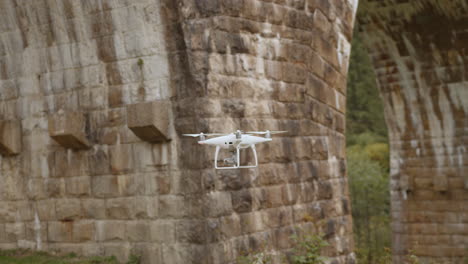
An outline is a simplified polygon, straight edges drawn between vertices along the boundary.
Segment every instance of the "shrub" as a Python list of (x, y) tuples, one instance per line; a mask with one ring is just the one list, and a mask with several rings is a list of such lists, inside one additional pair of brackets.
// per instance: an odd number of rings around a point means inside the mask
[(328, 244), (323, 238), (323, 236), (315, 234), (307, 234), (303, 235), (298, 235), (292, 237), (296, 244), (293, 250), (292, 264), (324, 264), (327, 259), (321, 255), (321, 251), (323, 247), (328, 246)]

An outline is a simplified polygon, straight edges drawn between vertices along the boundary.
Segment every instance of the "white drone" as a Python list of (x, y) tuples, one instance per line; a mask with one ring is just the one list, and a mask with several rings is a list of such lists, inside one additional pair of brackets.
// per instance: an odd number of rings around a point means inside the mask
[[(272, 141), (271, 135), (288, 132), (286, 131), (254, 131), (244, 132), (237, 130), (236, 132), (227, 134), (217, 133), (211, 133), (203, 134), (205, 133), (193, 134), (184, 134), (184, 136), (199, 137), (200, 139), (197, 143), (204, 145), (211, 145), (216, 146), (214, 161), (215, 167), (217, 169), (229, 169), (250, 168), (254, 168), (258, 166), (257, 153), (256, 154), (255, 144)], [(240, 161), (240, 150), (245, 149), (250, 147), (252, 149), (255, 161), (254, 165), (241, 166)], [(228, 149), (232, 153), (232, 157), (224, 159), (224, 164), (230, 165), (232, 166), (218, 166), (218, 156), (220, 149)], [(217, 136), (217, 137), (206, 139), (207, 136)], [(265, 135), (264, 137), (254, 136), (252, 135)]]

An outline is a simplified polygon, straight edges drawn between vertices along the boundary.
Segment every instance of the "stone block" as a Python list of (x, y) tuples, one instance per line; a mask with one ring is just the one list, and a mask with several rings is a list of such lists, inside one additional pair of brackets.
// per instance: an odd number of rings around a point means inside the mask
[(50, 242), (72, 242), (73, 221), (63, 221), (61, 222), (49, 222), (48, 225), (48, 238)]
[(93, 221), (79, 221), (81, 222), (76, 222), (74, 223), (72, 233), (73, 241), (78, 242), (82, 242), (95, 240), (95, 225)]
[(86, 196), (90, 194), (90, 183), (91, 179), (87, 176), (82, 176), (84, 177), (74, 177), (65, 179), (65, 185), (66, 193), (72, 196)]
[(108, 154), (108, 150), (107, 148), (103, 148), (95, 147), (88, 157), (89, 169), (90, 173), (92, 176), (97, 175), (104, 175), (109, 174), (110, 168), (110, 164)]
[(92, 177), (91, 180), (91, 184), (92, 194), (96, 197), (102, 198), (115, 197), (119, 196), (120, 194), (118, 182), (118, 176), (114, 176), (110, 175), (112, 176), (106, 176)]
[(133, 132), (137, 136), (144, 141), (153, 142), (164, 142), (170, 140), (169, 133), (169, 123), (170, 103), (165, 101), (156, 101), (154, 102), (140, 103), (127, 106), (127, 125)]
[(59, 144), (66, 148), (77, 149), (87, 149), (91, 146), (86, 136), (85, 130), (86, 126), (86, 120), (85, 116), (81, 113), (77, 112), (71, 112), (63, 113), (64, 112), (50, 116), (48, 120), (49, 132), (50, 136)]
[(240, 218), (240, 222), (241, 230), (244, 233), (251, 233), (256, 232), (263, 231), (264, 227), (264, 224), (262, 220), (261, 213), (259, 212), (253, 212), (249, 213), (239, 214)]
[(114, 256), (118, 259), (118, 263), (122, 263), (126, 262), (129, 258), (130, 254), (130, 245), (127, 243), (119, 243), (115, 244), (114, 243), (110, 244), (103, 244), (103, 247), (104, 255), (109, 256)]
[(97, 221), (96, 224), (96, 232), (97, 240), (102, 242), (103, 241), (122, 241), (126, 239), (125, 233), (126, 234), (125, 222), (123, 221)]
[(106, 206), (107, 206), (106, 210), (107, 216), (113, 219), (142, 219), (155, 217), (157, 213), (158, 207), (156, 202), (157, 200), (150, 197), (128, 197), (126, 198), (116, 198), (107, 200)]
[(170, 218), (174, 217), (177, 218), (187, 216), (189, 215), (190, 207), (189, 209), (190, 206), (187, 201), (184, 197), (173, 195), (162, 195), (159, 199), (159, 204), (160, 216), (164, 218)]
[(39, 218), (43, 221), (48, 221), (56, 219), (55, 201), (51, 199), (45, 199), (47, 200), (42, 200), (36, 201), (37, 213)]
[(111, 218), (112, 219), (131, 219), (133, 215), (132, 213), (133, 199), (131, 198), (113, 198), (115, 199), (111, 199), (107, 200), (106, 205), (106, 210), (107, 216)]
[(82, 213), (80, 200), (78, 199), (60, 199), (56, 200), (56, 215), (59, 220), (71, 220), (76, 219), (82, 217)]
[(241, 232), (241, 228), (239, 215), (237, 214), (232, 214), (232, 215), (220, 218), (220, 230), (221, 234), (225, 237), (235, 237), (240, 236)]
[(149, 226), (148, 222), (142, 221), (130, 221), (128, 222), (127, 223), (127, 239), (132, 242), (145, 242), (150, 240), (151, 235), (149, 231)]
[(6, 240), (9, 242), (16, 242), (16, 241), (25, 239), (25, 227), (23, 223), (9, 223), (5, 224), (5, 230)]
[(252, 201), (253, 199), (251, 194), (249, 190), (243, 189), (243, 190), (232, 192), (232, 207), (237, 213), (241, 213), (248, 212), (252, 210)]
[(206, 228), (205, 221), (201, 220), (181, 220), (176, 223), (176, 238), (177, 242), (182, 243), (190, 243), (201, 244), (205, 242), (207, 232)]
[(437, 174), (433, 176), (433, 182), (434, 190), (437, 191), (447, 191), (448, 189), (448, 179), (446, 175), (437, 175)]
[(132, 253), (136, 255), (141, 256), (141, 264), (161, 263), (161, 250), (159, 245), (144, 243), (137, 243), (139, 244), (135, 244), (132, 248)]
[(131, 173), (133, 170), (133, 159), (132, 146), (129, 144), (117, 144), (117, 145), (109, 147), (110, 162), (111, 174), (122, 174)]
[(104, 199), (83, 199), (82, 201), (83, 213), (85, 218), (96, 219), (101, 219), (105, 218), (106, 214), (105, 207), (105, 203)]
[(154, 221), (150, 222), (149, 227), (150, 234), (151, 238), (151, 241), (162, 243), (166, 243), (169, 244), (174, 242), (175, 240), (175, 228), (174, 224), (170, 221), (162, 220), (157, 220), (159, 221)]
[(204, 215), (212, 217), (216, 217), (228, 215), (232, 212), (232, 201), (230, 193), (222, 192), (213, 192), (206, 195), (203, 200), (203, 204), (205, 204), (204, 208), (202, 208), (204, 211)]
[(16, 155), (21, 152), (22, 142), (22, 133), (21, 122), (19, 121), (7, 120), (9, 121), (0, 121), (0, 155), (8, 156), (12, 155)]

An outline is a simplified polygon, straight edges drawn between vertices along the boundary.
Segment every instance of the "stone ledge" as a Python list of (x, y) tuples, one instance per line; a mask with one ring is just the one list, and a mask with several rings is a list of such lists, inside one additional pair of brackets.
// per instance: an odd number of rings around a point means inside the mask
[(70, 112), (66, 113), (60, 113), (49, 117), (48, 122), (49, 130), (49, 134), (57, 143), (66, 148), (77, 149), (87, 149), (91, 146), (88, 140), (87, 140), (85, 132), (86, 122), (85, 116), (81, 113), (77, 112)]
[(169, 135), (169, 113), (170, 103), (166, 101), (156, 101), (154, 102), (140, 103), (129, 105), (127, 107), (127, 127), (137, 136), (144, 141), (153, 142), (164, 142), (170, 140)]
[(22, 144), (22, 135), (21, 122), (17, 120), (5, 120), (0, 122), (0, 155), (7, 156), (17, 155), (21, 152)]

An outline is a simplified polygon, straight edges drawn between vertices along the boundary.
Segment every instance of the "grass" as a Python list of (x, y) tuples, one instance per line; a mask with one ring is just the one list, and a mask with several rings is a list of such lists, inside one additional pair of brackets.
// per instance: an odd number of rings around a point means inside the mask
[(115, 257), (78, 257), (76, 254), (72, 253), (65, 255), (53, 255), (48, 253), (42, 252), (38, 252), (27, 250), (18, 249), (16, 250), (0, 250), (0, 264), (64, 264), (118, 264), (118, 263)]

